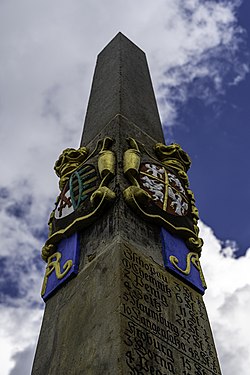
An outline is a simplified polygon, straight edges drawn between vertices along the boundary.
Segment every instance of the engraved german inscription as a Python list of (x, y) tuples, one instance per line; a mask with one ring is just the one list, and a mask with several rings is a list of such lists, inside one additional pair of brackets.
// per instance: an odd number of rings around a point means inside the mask
[(162, 375), (174, 374), (179, 375), (217, 375), (221, 374), (210, 328), (204, 304), (201, 295), (142, 254), (127, 248), (123, 251), (122, 262), (122, 285), (121, 308), (123, 336), (124, 359), (127, 373), (141, 375), (147, 374)]

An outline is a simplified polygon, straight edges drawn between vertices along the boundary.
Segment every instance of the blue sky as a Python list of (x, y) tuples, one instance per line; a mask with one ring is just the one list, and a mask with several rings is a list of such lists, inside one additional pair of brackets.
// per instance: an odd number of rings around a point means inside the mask
[[(195, 95), (191, 95), (183, 106), (179, 109), (177, 126), (173, 128), (173, 137), (175, 141), (179, 142), (190, 151), (193, 163), (190, 173), (190, 178), (196, 193), (196, 197), (202, 220), (213, 227), (217, 236), (223, 241), (231, 240), (236, 242), (237, 251), (236, 256), (244, 254), (249, 246), (250, 222), (248, 218), (248, 211), (250, 207), (250, 197), (248, 193), (250, 186), (250, 177), (246, 170), (247, 162), (247, 152), (249, 141), (249, 132), (250, 110), (249, 99), (250, 77), (248, 73), (241, 82), (235, 84), (234, 70), (236, 66), (231, 65), (231, 61), (225, 61), (225, 56), (217, 57), (216, 64), (221, 64), (225, 72), (221, 74), (224, 81), (222, 91), (215, 94), (212, 81), (198, 82), (194, 81), (190, 83), (190, 90), (194, 91)], [(246, 38), (242, 39), (235, 63), (240, 61), (247, 65), (249, 58), (249, 39), (247, 35), (250, 29), (249, 24), (250, 4), (245, 1), (239, 9), (238, 18), (246, 33)], [(211, 91), (208, 100), (204, 100), (197, 95), (196, 85), (202, 85), (199, 89), (204, 90), (209, 87)]]
[(0, 83), (0, 137), (1, 141), (0, 224), (1, 247), (0, 252), (0, 345), (1, 375), (22, 375), (29, 374), (43, 311), (43, 303), (39, 297), (44, 269), (40, 256), (41, 247), (46, 239), (47, 220), (58, 192), (58, 182), (53, 170), (54, 163), (61, 151), (68, 147), (78, 148), (96, 57), (101, 50), (120, 30), (146, 52), (167, 142), (179, 142), (191, 157), (190, 184), (195, 194), (201, 218), (200, 229), (205, 243), (201, 259), (208, 287), (205, 299), (224, 375), (248, 374), (250, 363), (250, 339), (247, 333), (250, 299), (249, 267), (250, 263), (250, 236), (248, 213), (250, 207), (248, 161), (249, 126), (250, 110), (248, 102), (250, 87), (249, 63), (250, 4), (248, 0), (157, 0), (111, 0), (107, 2), (96, 0), (49, 1), (49, 0), (0, 1), (0, 40), (1, 60)]

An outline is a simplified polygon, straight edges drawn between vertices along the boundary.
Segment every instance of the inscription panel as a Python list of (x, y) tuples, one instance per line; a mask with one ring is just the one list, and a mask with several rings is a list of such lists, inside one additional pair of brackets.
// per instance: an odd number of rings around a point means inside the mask
[(123, 338), (123, 347), (124, 365), (126, 369), (123, 373), (142, 375), (146, 374), (161, 375), (175, 374), (180, 375), (221, 375), (213, 339), (204, 303), (201, 295), (150, 260), (139, 253), (127, 248), (123, 250), (121, 263), (122, 267), (122, 286), (121, 307)]

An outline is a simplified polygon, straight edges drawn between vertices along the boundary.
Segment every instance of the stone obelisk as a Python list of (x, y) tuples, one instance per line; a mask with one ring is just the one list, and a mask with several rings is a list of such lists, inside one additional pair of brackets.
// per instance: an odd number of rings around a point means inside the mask
[(198, 236), (198, 215), (193, 194), (189, 187), (187, 172), (191, 162), (186, 152), (177, 144), (165, 145), (154, 93), (144, 52), (119, 32), (98, 56), (81, 142), (79, 149), (65, 149), (54, 166), (59, 179), (60, 192), (49, 220), (49, 236), (42, 251), (42, 257), (47, 263), (42, 290), (42, 296), (46, 303), (44, 317), (32, 371), (32, 375), (116, 375), (143, 374), (166, 375), (200, 375), (221, 374), (208, 319), (202, 297), (206, 287), (199, 260), (203, 241)]

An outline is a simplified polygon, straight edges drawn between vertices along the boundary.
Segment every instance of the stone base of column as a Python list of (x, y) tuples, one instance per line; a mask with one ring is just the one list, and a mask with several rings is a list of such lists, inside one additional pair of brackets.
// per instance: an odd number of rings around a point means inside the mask
[(32, 373), (32, 375), (114, 375), (143, 374), (164, 375), (200, 375), (221, 374), (207, 314), (201, 295), (178, 279), (152, 260), (128, 244), (117, 241), (90, 262), (70, 283), (63, 286), (47, 303)]

